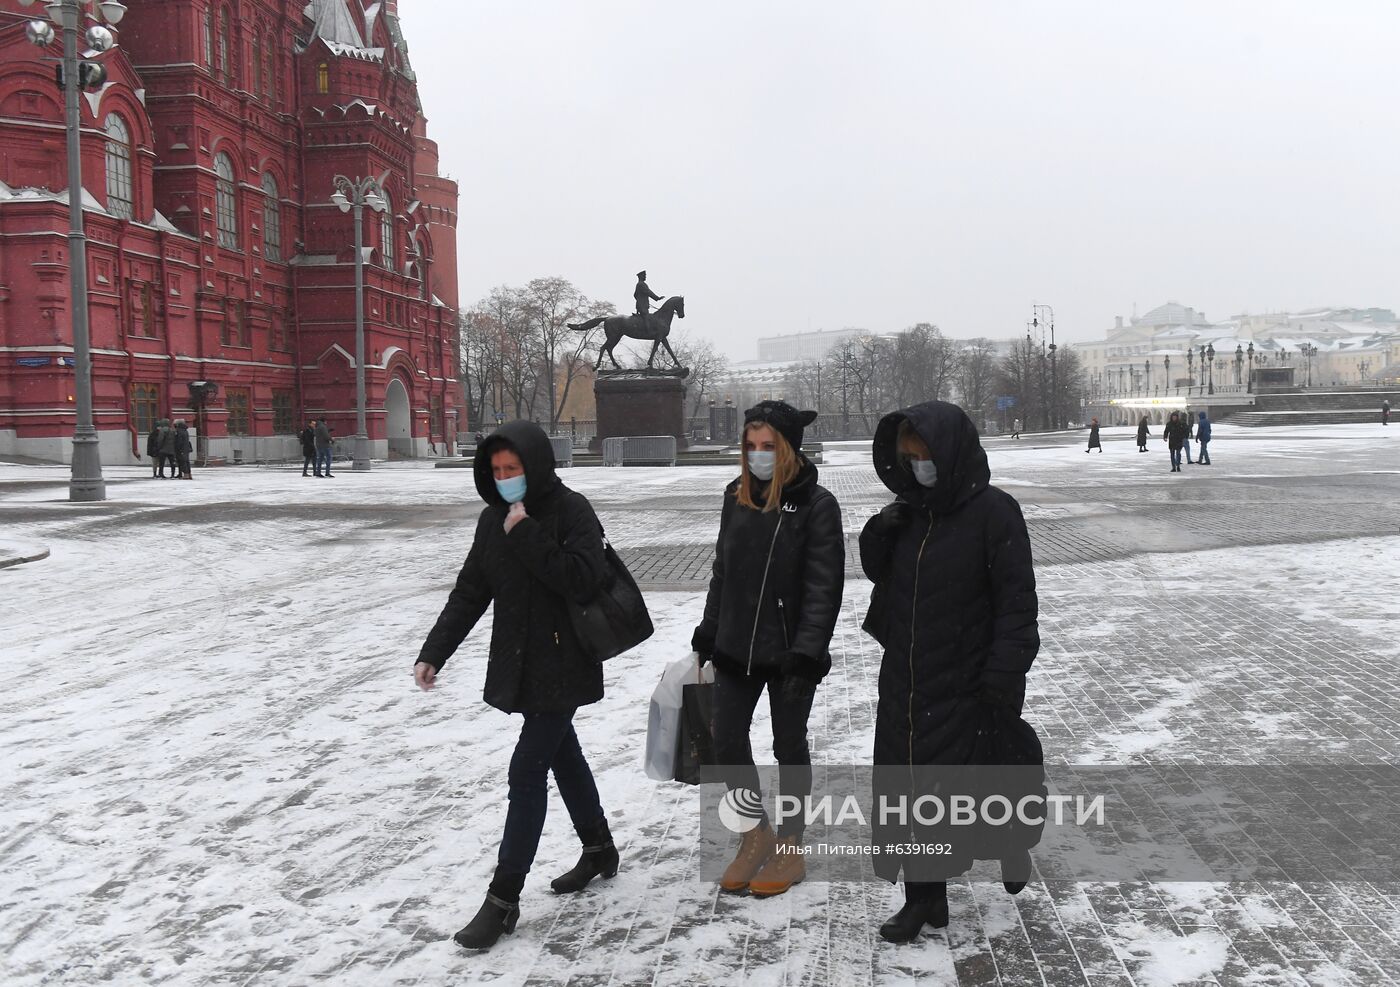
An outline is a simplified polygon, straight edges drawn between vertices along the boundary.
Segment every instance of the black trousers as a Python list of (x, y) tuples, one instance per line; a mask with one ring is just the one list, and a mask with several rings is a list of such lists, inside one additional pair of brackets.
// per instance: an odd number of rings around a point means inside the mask
[[(771, 671), (757, 671), (749, 675), (735, 672), (717, 664), (714, 699), (714, 751), (724, 781), (730, 790), (746, 789), (762, 794), (750, 740), (753, 715), (764, 689), (768, 691), (773, 730), (773, 752), (779, 766), (779, 788), (782, 795), (806, 800), (812, 789), (811, 759), (807, 736), (807, 726), (817, 684), (803, 677)], [(805, 825), (802, 815), (784, 819), (776, 834), (780, 837), (801, 838)]]

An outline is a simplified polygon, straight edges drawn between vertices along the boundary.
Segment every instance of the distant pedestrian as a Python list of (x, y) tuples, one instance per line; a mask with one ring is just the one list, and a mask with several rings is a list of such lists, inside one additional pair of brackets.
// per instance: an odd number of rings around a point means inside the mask
[(1022, 421), (1018, 418), (1014, 418), (1012, 425), (1012, 439), (1019, 439), (1022, 428)]
[(1168, 443), (1171, 461), (1171, 472), (1181, 472), (1181, 452), (1189, 434), (1189, 426), (1181, 417), (1180, 413), (1172, 410), (1163, 432), (1163, 440)]
[(1388, 399), (1383, 401), (1381, 409), (1381, 416), (1382, 424), (1388, 426), (1390, 411), (1390, 403)]
[(1193, 434), (1193, 427), (1194, 423), (1188, 411), (1183, 412), (1180, 416), (1180, 420), (1185, 429), (1185, 434), (1183, 442), (1186, 464), (1194, 464), (1191, 453), (1191, 441)]
[(319, 472), (319, 465), (316, 461), (315, 428), (315, 423), (309, 420), (299, 436), (304, 459), (303, 464), (303, 477), (311, 475), (308, 470), (313, 469)]
[(151, 461), (152, 471), (152, 478), (164, 476), (164, 462), (161, 457), (160, 446), (164, 432), (168, 426), (168, 419), (161, 418), (155, 422), (147, 438), (146, 452)]
[(171, 478), (180, 478), (176, 455), (177, 453), (176, 447), (177, 441), (176, 428), (170, 426), (167, 419), (167, 427), (162, 431), (159, 444), (160, 458), (160, 475), (164, 478), (166, 465), (169, 464)]
[(314, 475), (318, 477), (332, 477), (331, 469), (333, 442), (332, 430), (328, 425), (326, 419), (323, 415), (317, 421), (314, 427), (315, 470)]
[(1208, 448), (1211, 437), (1211, 424), (1205, 411), (1201, 411), (1198, 415), (1198, 422), (1196, 430), (1196, 438), (1199, 444), (1198, 464), (1205, 465), (1211, 464)]
[(1136, 438), (1139, 452), (1143, 453), (1147, 452), (1147, 445), (1149, 434), (1149, 421), (1148, 417), (1143, 415), (1138, 425)]
[(1085, 451), (1088, 453), (1097, 448), (1102, 454), (1102, 447), (1100, 439), (1100, 424), (1098, 419), (1095, 417), (1091, 419), (1088, 445)]
[(174, 423), (174, 436), (175, 460), (177, 467), (176, 478), (187, 479), (192, 479), (191, 470), (191, 455), (193, 448), (188, 432), (187, 423), (182, 419), (177, 419)]

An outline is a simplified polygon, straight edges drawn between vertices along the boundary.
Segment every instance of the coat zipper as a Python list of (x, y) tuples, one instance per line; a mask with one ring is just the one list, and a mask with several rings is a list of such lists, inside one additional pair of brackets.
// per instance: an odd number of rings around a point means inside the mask
[(756, 608), (746, 673), (751, 675), (754, 649), (756, 642), (756, 636), (762, 608), (762, 601), (766, 588), (766, 584), (777, 539), (784, 517), (780, 510), (778, 520), (770, 546), (760, 587), (760, 591)]
[(928, 529), (921, 544), (916, 560), (910, 630), (910, 641), (908, 657), (909, 679), (908, 720), (908, 755), (912, 778), (912, 768), (914, 764), (913, 751), (914, 728), (913, 713), (914, 691), (914, 662), (915, 630), (918, 608), (918, 587), (923, 554), (933, 529), (935, 519), (931, 517)]
[(790, 649), (791, 645), (786, 622), (785, 608), (784, 601), (778, 597), (777, 602), (784, 640), (785, 649)]

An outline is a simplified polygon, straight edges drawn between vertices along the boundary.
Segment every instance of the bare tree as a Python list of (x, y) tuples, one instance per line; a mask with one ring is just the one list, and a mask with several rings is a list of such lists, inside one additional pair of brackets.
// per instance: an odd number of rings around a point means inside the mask
[(532, 279), (520, 293), (520, 303), (535, 335), (535, 350), (540, 362), (538, 377), (547, 393), (548, 403), (549, 431), (554, 432), (574, 379), (591, 363), (588, 359), (596, 333), (571, 330), (567, 324), (600, 315), (612, 315), (614, 310), (610, 304), (595, 304), (578, 291), (571, 282), (558, 276)]
[(977, 338), (964, 343), (957, 366), (957, 382), (960, 404), (969, 415), (979, 422), (985, 419), (987, 409), (993, 397), (993, 389), (997, 376), (996, 348), (992, 341), (985, 338)]
[(686, 395), (690, 409), (687, 417), (694, 417), (700, 414), (706, 398), (714, 395), (728, 372), (728, 359), (708, 340), (695, 338), (682, 330), (675, 330), (668, 339), (682, 365), (691, 371), (686, 379)]
[(1035, 342), (1027, 338), (1014, 343), (1011, 350), (998, 364), (997, 379), (1001, 393), (1014, 399), (1013, 416), (1021, 418), (1028, 425), (1037, 414), (1049, 428), (1049, 408), (1044, 399), (1049, 389), (1045, 381), (1044, 354)]

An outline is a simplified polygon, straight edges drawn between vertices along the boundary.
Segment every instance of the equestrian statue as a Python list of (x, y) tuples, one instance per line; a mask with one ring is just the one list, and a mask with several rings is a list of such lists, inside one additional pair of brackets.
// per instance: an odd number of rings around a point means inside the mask
[(579, 324), (568, 324), (571, 330), (587, 332), (602, 324), (607, 340), (600, 349), (595, 371), (600, 369), (605, 357), (612, 362), (614, 369), (623, 370), (614, 354), (615, 346), (624, 338), (653, 341), (653, 345), (647, 361), (647, 369), (651, 370), (659, 348), (664, 347), (677, 369), (682, 370), (679, 359), (671, 348), (668, 341), (673, 317), (685, 318), (684, 296), (673, 296), (665, 300), (655, 313), (650, 313), (650, 301), (662, 299), (647, 286), (645, 270), (637, 274), (638, 282), (634, 290), (635, 314), (628, 316), (615, 316), (594, 318)]

